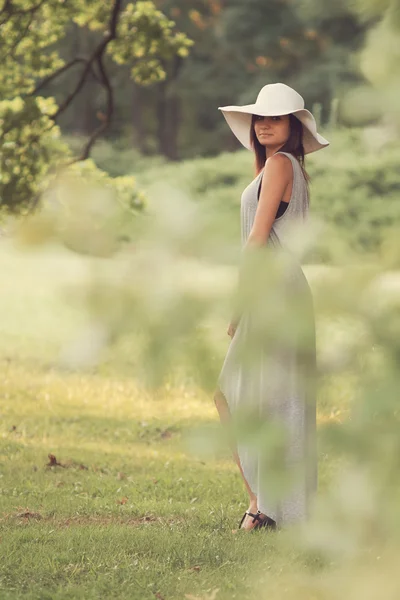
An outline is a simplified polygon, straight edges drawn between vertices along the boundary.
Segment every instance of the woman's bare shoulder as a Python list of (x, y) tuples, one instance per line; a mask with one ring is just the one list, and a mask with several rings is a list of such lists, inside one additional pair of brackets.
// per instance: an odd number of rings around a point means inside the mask
[(292, 161), (288, 156), (282, 153), (275, 153), (270, 157), (266, 160), (265, 167), (265, 172), (272, 176), (277, 176), (287, 178), (291, 177), (293, 173)]

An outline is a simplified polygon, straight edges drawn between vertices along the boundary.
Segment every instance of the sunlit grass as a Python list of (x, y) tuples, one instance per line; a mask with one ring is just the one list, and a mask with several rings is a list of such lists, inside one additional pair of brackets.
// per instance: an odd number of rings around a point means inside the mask
[[(97, 259), (84, 258), (56, 247), (21, 254), (7, 242), (0, 256), (0, 263), (6, 275), (0, 298), (1, 330), (0, 363), (0, 529), (1, 535), (0, 598), (113, 598), (146, 600), (152, 598), (217, 600), (235, 598), (339, 598), (327, 595), (333, 581), (340, 582), (334, 594), (347, 585), (358, 596), (359, 583), (352, 578), (349, 561), (343, 567), (330, 556), (330, 539), (336, 553), (341, 546), (328, 526), (310, 532), (312, 543), (302, 547), (300, 536), (284, 531), (272, 536), (264, 532), (253, 535), (232, 535), (247, 504), (244, 486), (223, 439), (211, 392), (199, 388), (192, 379), (176, 371), (156, 389), (147, 388), (137, 376), (138, 359), (132, 333), (128, 332), (103, 352), (97, 365), (74, 370), (62, 365), (62, 352), (87, 324), (91, 316), (81, 290), (96, 274)], [(317, 339), (320, 355), (330, 368), (319, 383), (317, 419), (320, 433), (325, 426), (349, 424), (360, 381), (352, 370), (341, 369), (340, 352), (352, 350), (362, 331), (350, 327), (345, 336), (334, 330), (334, 337), (323, 319), (317, 321)], [(320, 434), (319, 461), (319, 489), (322, 494), (347, 466), (347, 458), (334, 450)], [(352, 566), (361, 579), (385, 552), (373, 538), (369, 550), (357, 555)], [(226, 322), (215, 314), (209, 322), (219, 361), (227, 347)], [(312, 288), (324, 277), (340, 283), (340, 271), (315, 265), (304, 267)], [(356, 544), (351, 528), (335, 531), (347, 553)], [(370, 587), (375, 590), (389, 568), (378, 572)], [(224, 286), (235, 285), (235, 272), (227, 270)]]
[[(61, 374), (43, 369), (27, 369), (2, 360), (2, 392), (0, 506), (2, 538), (2, 594), (15, 592), (15, 597), (42, 598), (44, 589), (52, 598), (93, 597), (152, 598), (158, 590), (164, 597), (181, 598), (184, 593), (201, 594), (219, 588), (218, 598), (251, 597), (258, 578), (248, 578), (253, 552), (259, 552), (259, 565), (278, 575), (287, 563), (285, 551), (276, 540), (265, 535), (248, 538), (231, 534), (246, 506), (246, 497), (236, 467), (226, 451), (214, 456), (192, 454), (184, 441), (184, 433), (201, 423), (217, 426), (217, 415), (211, 399), (189, 389), (164, 389), (156, 396), (140, 392), (134, 382), (96, 375)], [(63, 466), (47, 467), (50, 452)], [(300, 550), (291, 550), (291, 560), (302, 562)]]
[[(248, 548), (263, 550), (269, 568), (278, 573), (284, 561), (283, 550), (274, 550), (276, 541), (267, 537), (240, 538), (231, 534), (247, 504), (243, 484), (219, 432), (219, 422), (212, 396), (185, 380), (179, 382), (174, 376), (156, 391), (147, 389), (136, 380), (134, 361), (120, 372), (114, 359), (88, 371), (72, 372), (59, 366), (60, 350), (88, 319), (82, 303), (67, 291), (77, 289), (92, 273), (93, 261), (56, 248), (23, 253), (4, 243), (0, 261), (7, 275), (1, 298), (1, 345), (0, 506), (2, 537), (1, 597), (66, 598), (82, 594), (86, 597), (152, 598), (158, 590), (167, 597), (181, 598), (183, 593), (201, 593), (219, 588), (218, 597), (242, 597), (252, 589), (252, 579), (246, 576), (252, 558)], [(195, 431), (210, 438), (208, 452), (192, 442)], [(119, 350), (126, 361), (126, 340), (120, 343)], [(49, 453), (55, 456), (59, 466), (49, 466)], [(220, 344), (227, 346), (226, 332), (221, 329)]]

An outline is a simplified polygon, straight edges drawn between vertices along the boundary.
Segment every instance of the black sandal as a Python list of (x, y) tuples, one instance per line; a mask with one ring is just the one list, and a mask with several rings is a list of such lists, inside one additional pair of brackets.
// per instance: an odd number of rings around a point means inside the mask
[(243, 516), (239, 524), (239, 529), (241, 529), (241, 526), (247, 515), (253, 517), (252, 523), (257, 522), (251, 530), (264, 528), (268, 529), (275, 530), (277, 526), (275, 520), (267, 516), (263, 517), (260, 517), (261, 512), (258, 510), (256, 514), (246, 511)]

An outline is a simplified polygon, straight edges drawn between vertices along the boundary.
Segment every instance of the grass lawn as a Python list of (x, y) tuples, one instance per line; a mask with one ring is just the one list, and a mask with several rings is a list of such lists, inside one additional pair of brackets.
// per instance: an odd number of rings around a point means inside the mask
[[(113, 368), (76, 373), (56, 368), (54, 358), (64, 342), (84, 323), (85, 316), (66, 294), (91, 274), (91, 262), (64, 251), (18, 253), (3, 242), (0, 263), (3, 279), (0, 300), (0, 600), (17, 599), (165, 599), (218, 600), (234, 598), (282, 597), (282, 585), (293, 599), (293, 571), (317, 577), (321, 567), (319, 559), (300, 550), (288, 533), (269, 534), (264, 532), (231, 534), (248, 503), (241, 479), (227, 449), (212, 450), (207, 454), (190, 444), (190, 434), (200, 426), (213, 433), (220, 425), (211, 395), (186, 384), (170, 383), (152, 395), (142, 388), (132, 374)], [(325, 390), (318, 417), (321, 422), (338, 414), (332, 399), (345, 395), (338, 382), (338, 390)], [(320, 455), (320, 482), (324, 487), (335, 464), (329, 455)], [(312, 598), (326, 598), (316, 590)]]

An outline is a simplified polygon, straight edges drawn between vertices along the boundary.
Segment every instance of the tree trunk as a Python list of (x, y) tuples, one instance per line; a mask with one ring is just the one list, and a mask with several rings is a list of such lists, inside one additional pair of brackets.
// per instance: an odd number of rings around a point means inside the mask
[(171, 89), (177, 78), (181, 67), (182, 61), (181, 57), (176, 57), (173, 64), (171, 72), (165, 81), (160, 83), (158, 87), (159, 91), (157, 105), (158, 137), (158, 142), (159, 152), (170, 160), (174, 161), (179, 160), (178, 140), (181, 121), (181, 101), (175, 90)]
[(158, 150), (161, 155), (168, 157), (168, 104), (166, 95), (167, 89), (167, 82), (163, 81), (158, 85), (157, 108), (157, 128)]
[(133, 138), (134, 146), (138, 148), (141, 154), (146, 155), (150, 153), (148, 148), (147, 141), (146, 130), (143, 117), (143, 96), (142, 91), (139, 85), (132, 81), (131, 85), (132, 93), (132, 110), (131, 114), (133, 131)]
[(167, 146), (168, 158), (175, 161), (179, 160), (178, 137), (181, 120), (181, 102), (179, 98), (174, 95), (167, 100), (168, 112), (168, 137)]
[[(95, 108), (93, 105), (93, 88), (98, 85), (95, 84), (91, 75), (89, 75), (84, 86), (83, 87), (74, 108), (74, 116), (76, 120), (76, 128), (85, 135), (89, 135), (98, 123), (95, 113)], [(78, 54), (89, 57), (91, 49), (89, 37), (89, 32), (85, 29), (74, 27), (76, 38), (76, 48), (78, 48)]]

